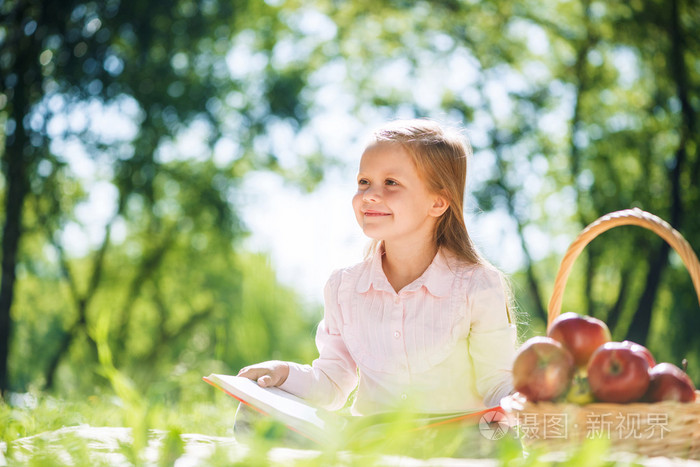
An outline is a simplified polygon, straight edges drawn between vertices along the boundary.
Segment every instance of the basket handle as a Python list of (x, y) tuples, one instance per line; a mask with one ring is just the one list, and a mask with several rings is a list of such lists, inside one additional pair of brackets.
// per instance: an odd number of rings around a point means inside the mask
[(561, 311), (563, 292), (574, 262), (587, 244), (600, 234), (614, 227), (622, 225), (637, 225), (653, 231), (670, 244), (679, 255), (689, 272), (700, 304), (700, 263), (693, 249), (680, 233), (659, 217), (638, 208), (634, 208), (610, 213), (599, 218), (590, 224), (583, 230), (569, 247), (563, 258), (555, 280), (553, 293), (549, 303), (548, 312), (548, 328)]

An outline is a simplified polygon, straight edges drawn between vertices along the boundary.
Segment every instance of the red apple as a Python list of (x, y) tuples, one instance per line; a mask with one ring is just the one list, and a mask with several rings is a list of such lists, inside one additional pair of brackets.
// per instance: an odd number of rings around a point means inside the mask
[(650, 379), (649, 372), (649, 365), (645, 357), (638, 352), (634, 351), (626, 344), (619, 342), (608, 342), (597, 349), (592, 355), (587, 368), (589, 385), (594, 396), (597, 400), (604, 402), (626, 403), (640, 400), (645, 394), (648, 388)]
[(660, 363), (649, 370), (650, 382), (648, 390), (644, 399), (653, 402), (658, 402), (668, 400), (683, 402), (691, 402), (695, 401), (696, 395), (693, 383), (686, 373), (676, 366), (670, 363)]
[(649, 364), (650, 368), (653, 368), (656, 364), (655, 359), (650, 351), (645, 347), (632, 341), (626, 340), (621, 343), (628, 346), (634, 351), (638, 352), (644, 356)]
[(574, 358), (577, 367), (586, 367), (590, 357), (598, 347), (611, 340), (611, 334), (606, 324), (602, 321), (596, 318), (581, 315), (571, 312), (567, 312), (557, 317), (552, 323), (548, 330), (547, 335), (552, 338), (560, 342), (567, 348)]
[(575, 369), (573, 357), (559, 342), (548, 337), (536, 336), (525, 342), (518, 352), (513, 364), (513, 381), (515, 390), (524, 395), (528, 400), (533, 401), (553, 400), (565, 392), (570, 382)]

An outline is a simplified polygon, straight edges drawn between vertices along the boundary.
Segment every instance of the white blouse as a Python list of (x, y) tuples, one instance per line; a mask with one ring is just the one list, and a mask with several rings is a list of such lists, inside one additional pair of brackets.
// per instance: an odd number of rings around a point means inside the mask
[(354, 414), (363, 415), (402, 408), (422, 413), (446, 413), (476, 410), (498, 405), (501, 398), (512, 392), (512, 364), (516, 351), (516, 328), (508, 314), (504, 286), (499, 272), (486, 266), (465, 265), (441, 249), (423, 275), (396, 293), (383, 272), (380, 252), (358, 265), (333, 272), (326, 285), (324, 318), (318, 326), (316, 338), (319, 356), (311, 366), (290, 363), (290, 373), (282, 388), (319, 406), (334, 409), (342, 408), (353, 389), (357, 388), (352, 410)]

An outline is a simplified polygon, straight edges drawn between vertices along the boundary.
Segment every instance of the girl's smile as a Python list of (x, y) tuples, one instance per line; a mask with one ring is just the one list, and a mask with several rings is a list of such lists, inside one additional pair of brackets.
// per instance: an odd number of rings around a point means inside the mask
[(417, 170), (414, 160), (402, 145), (389, 142), (380, 142), (368, 146), (362, 156), (357, 180), (358, 188), (352, 202), (357, 221), (367, 236), (374, 239), (392, 243), (396, 241), (404, 242), (431, 241), (437, 219), (445, 210), (445, 201), (440, 195), (430, 192)]
[(392, 214), (383, 212), (372, 210), (367, 210), (363, 212), (366, 217), (376, 217), (389, 216)]

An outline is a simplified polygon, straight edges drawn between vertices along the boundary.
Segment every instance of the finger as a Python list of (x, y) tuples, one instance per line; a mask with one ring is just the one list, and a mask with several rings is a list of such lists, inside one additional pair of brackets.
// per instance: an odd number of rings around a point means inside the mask
[(257, 381), (259, 386), (264, 387), (274, 386), (271, 375), (264, 375), (257, 379)]
[(238, 376), (244, 377), (253, 380), (257, 380), (261, 377), (269, 373), (269, 369), (265, 368), (255, 367), (246, 367), (239, 372)]

